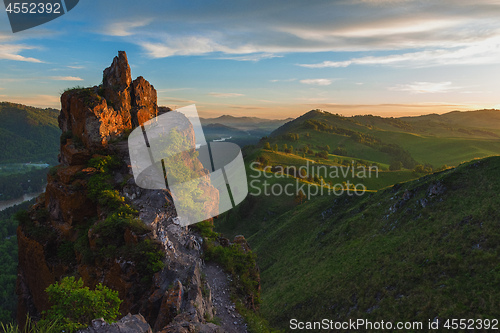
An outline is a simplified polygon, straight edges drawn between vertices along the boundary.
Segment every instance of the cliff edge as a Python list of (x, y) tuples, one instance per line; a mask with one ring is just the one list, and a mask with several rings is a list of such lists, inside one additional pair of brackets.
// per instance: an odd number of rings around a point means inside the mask
[[(175, 223), (176, 213), (168, 190), (145, 190), (137, 187), (131, 174), (126, 138), (133, 128), (158, 115), (157, 94), (153, 86), (141, 76), (133, 81), (125, 52), (120, 51), (111, 64), (103, 73), (103, 83), (98, 86), (68, 90), (62, 94), (59, 126), (62, 130), (59, 160), (60, 165), (51, 169), (45, 193), (38, 197), (36, 204), (21, 218), (18, 230), (19, 262), (17, 286), (18, 300), (18, 324), (23, 325), (27, 314), (36, 319), (50, 307), (45, 288), (64, 277), (70, 275), (82, 278), (86, 286), (92, 288), (99, 283), (117, 291), (123, 301), (120, 308), (122, 314), (141, 314), (155, 332), (220, 332), (222, 328), (210, 322), (214, 317), (211, 287), (202, 275), (202, 237)], [(218, 205), (218, 191), (214, 188), (210, 190), (211, 201)], [(191, 127), (191, 133), (185, 133), (187, 137), (195, 137)]]

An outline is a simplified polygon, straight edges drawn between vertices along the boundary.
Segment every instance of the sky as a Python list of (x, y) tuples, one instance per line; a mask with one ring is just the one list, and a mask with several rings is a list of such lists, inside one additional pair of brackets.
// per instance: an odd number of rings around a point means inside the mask
[(102, 79), (102, 70), (110, 65), (118, 50), (127, 51), (133, 77), (143, 76), (158, 90), (158, 104), (175, 108), (195, 104), (201, 116), (214, 117), (224, 114), (281, 119), (298, 116), (312, 109), (320, 109), (345, 115), (370, 114), (385, 116), (403, 116), (500, 107), (500, 0), (419, 0), (310, 0), (251, 0), (134, 1), (82, 0), (72, 11), (50, 22), (18, 33), (12, 33), (6, 12), (0, 13), (0, 100), (42, 107), (60, 108), (60, 94), (68, 87), (98, 85)]

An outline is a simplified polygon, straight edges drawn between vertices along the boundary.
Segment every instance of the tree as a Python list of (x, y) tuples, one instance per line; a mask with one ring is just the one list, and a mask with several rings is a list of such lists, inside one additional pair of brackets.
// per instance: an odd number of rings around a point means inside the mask
[(331, 150), (329, 145), (325, 145), (327, 146), (325, 148), (327, 152), (331, 152), (329, 151)]
[(306, 196), (303, 191), (304, 190), (300, 190), (295, 197), (295, 203), (297, 204), (301, 204), (306, 200)]
[(347, 156), (347, 150), (345, 148), (341, 147), (337, 147), (333, 152), (333, 154), (343, 156)]
[(278, 152), (279, 151), (278, 144), (275, 144), (274, 149), (275, 152)]
[(267, 158), (262, 156), (258, 156), (260, 157), (257, 157), (256, 161), (259, 162), (261, 167), (264, 167), (270, 165), (270, 160)]
[(390, 164), (389, 169), (391, 171), (398, 171), (402, 169), (403, 167), (403, 163), (400, 161), (394, 161)]
[(417, 173), (424, 173), (424, 166), (422, 165), (418, 165), (414, 168), (414, 172)]
[(73, 277), (65, 277), (59, 283), (57, 282), (45, 288), (52, 306), (47, 312), (43, 322), (57, 322), (58, 331), (73, 332), (86, 327), (90, 325), (92, 320), (100, 317), (109, 322), (115, 321), (119, 314), (119, 307), (122, 302), (118, 296), (118, 292), (112, 290), (101, 284), (97, 285), (95, 290), (91, 290), (87, 287), (85, 287), (82, 279), (77, 280)]
[(265, 142), (264, 147), (264, 149), (269, 150), (271, 150), (271, 147), (269, 142)]
[(307, 177), (307, 171), (305, 169), (301, 168), (299, 172), (300, 178), (304, 178), (303, 179)]
[(288, 149), (288, 147), (286, 143), (284, 144), (283, 145), (283, 150), (285, 153)]
[(294, 147), (291, 145), (289, 149), (291, 154), (295, 153), (294, 152)]

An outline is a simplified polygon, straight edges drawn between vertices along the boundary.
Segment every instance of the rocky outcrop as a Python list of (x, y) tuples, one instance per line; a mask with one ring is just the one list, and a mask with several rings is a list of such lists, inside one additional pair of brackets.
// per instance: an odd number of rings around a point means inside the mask
[[(130, 313), (143, 316), (127, 316), (118, 323), (109, 325), (99, 321), (84, 332), (151, 332), (151, 327), (156, 331), (175, 332), (196, 331), (203, 332), (218, 332), (217, 326), (206, 322), (214, 317), (210, 286), (201, 278), (202, 262), (201, 255), (203, 239), (176, 222), (176, 213), (169, 190), (144, 190), (136, 185), (131, 173), (126, 136), (133, 128), (156, 116), (158, 112), (156, 92), (153, 86), (142, 77), (132, 80), (125, 52), (119, 52), (110, 67), (103, 71), (103, 85), (66, 91), (61, 97), (62, 108), (58, 123), (62, 131), (59, 165), (50, 171), (45, 195), (40, 196), (18, 228), (19, 262), (17, 290), (19, 296), (18, 321), (22, 326), (27, 312), (35, 318), (50, 307), (45, 291), (46, 287), (68, 275), (75, 275), (82, 278), (86, 286), (93, 287), (100, 282), (117, 292), (123, 301), (120, 308), (122, 315)], [(130, 226), (112, 233), (110, 240), (122, 246), (120, 252), (106, 245), (104, 230), (99, 231), (99, 225), (105, 222), (110, 210), (105, 200), (91, 195), (104, 183), (112, 187), (108, 194), (123, 199), (123, 204), (137, 211), (137, 216), (146, 227)], [(133, 249), (152, 244), (159, 247), (164, 254), (164, 268), (151, 275), (144, 275), (144, 269), (149, 259), (144, 255), (138, 256)], [(123, 162), (97, 183), (92, 177), (100, 172), (89, 164), (89, 159), (111, 155)], [(210, 194), (211, 205), (218, 205), (218, 191), (207, 183), (205, 194)], [(184, 135), (194, 139), (194, 133), (191, 126)], [(200, 170), (200, 176), (207, 173)]]
[[(125, 52), (120, 51), (117, 57), (115, 57), (110, 67), (106, 68), (103, 73), (103, 85), (88, 88), (67, 90), (61, 97), (61, 113), (59, 117), (59, 125), (64, 133), (70, 133), (74, 139), (90, 150), (98, 150), (106, 147), (111, 140), (119, 138), (158, 114), (157, 97), (156, 91), (152, 85), (141, 76), (132, 82), (130, 69)], [(62, 163), (67, 162), (70, 155), (69, 149), (75, 149), (72, 141), (62, 152)]]
[(133, 81), (131, 89), (132, 103), (133, 106), (131, 112), (132, 117), (133, 125), (137, 126), (141, 125), (148, 120), (156, 116), (158, 112), (157, 101), (157, 97), (156, 92), (153, 86), (141, 76)]

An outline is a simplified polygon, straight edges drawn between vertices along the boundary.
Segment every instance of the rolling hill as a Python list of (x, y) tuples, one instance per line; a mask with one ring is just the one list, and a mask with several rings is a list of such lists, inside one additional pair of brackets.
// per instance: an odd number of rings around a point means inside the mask
[(60, 133), (57, 123), (57, 118), (59, 114), (59, 110), (47, 108), (43, 109), (17, 104), (6, 102), (0, 102), (0, 142), (2, 142), (2, 153), (0, 156), (0, 163), (25, 162), (31, 162), (40, 161), (55, 164), (57, 163), (58, 145)]
[(496, 155), (500, 153), (500, 123), (494, 119), (500, 118), (500, 111), (492, 110), (464, 112), (453, 112), (442, 115), (433, 115), (417, 117), (393, 118), (386, 118), (375, 116), (360, 116), (346, 117), (318, 110), (313, 110), (300, 117), (285, 124), (270, 134), (269, 141), (271, 145), (278, 144), (278, 146), (294, 144), (289, 134), (298, 134), (300, 139), (294, 147), (308, 145), (314, 152), (327, 145), (333, 150), (338, 147), (342, 147), (348, 157), (361, 158), (387, 164), (395, 160), (400, 160), (406, 168), (412, 168), (417, 164), (432, 164), (435, 168), (445, 165), (456, 165), (474, 158)]
[[(425, 322), (438, 318), (442, 325), (450, 318), (498, 318), (500, 293), (497, 284), (500, 279), (500, 267), (497, 260), (500, 247), (499, 217), (496, 209), (500, 204), (500, 179), (500, 157), (492, 157), (481, 160), (475, 160), (450, 169), (364, 196), (323, 196), (290, 206), (285, 210), (266, 214), (266, 219), (256, 228), (247, 227), (245, 234), (257, 255), (261, 273), (263, 302), (262, 310), (267, 320), (281, 328), (288, 328), (290, 318), (306, 321), (328, 319), (339, 321), (361, 319), (392, 322), (408, 320)], [(228, 214), (243, 216), (263, 208), (248, 202)], [(220, 228), (229, 235), (227, 225)], [(241, 225), (232, 232), (241, 233)], [(222, 220), (215, 225), (225, 225)]]
[[(491, 110), (405, 118), (385, 118), (373, 116), (345, 117), (317, 110), (313, 110), (285, 124), (260, 141), (259, 145), (245, 148), (244, 153), (251, 194), (236, 208), (220, 216), (215, 222), (216, 230), (230, 238), (238, 234), (244, 234), (256, 254), (261, 271), (262, 293), (262, 312), (267, 319), (281, 329), (288, 329), (291, 317), (301, 321), (329, 319), (337, 321), (360, 319), (375, 321), (421, 321), (425, 325), (430, 320), (439, 320), (442, 328), (447, 319), (458, 318), (491, 319), (499, 316), (497, 283), (500, 279), (497, 257), (500, 246), (496, 208), (500, 205), (500, 156), (500, 124), (494, 121), (500, 112)], [(303, 166), (328, 169), (377, 166), (380, 172), (377, 177), (361, 178), (348, 173), (339, 177), (325, 175), (319, 179), (301, 176), (289, 171), (279, 173), (279, 169), (292, 170)], [(362, 195), (329, 193), (328, 189), (348, 188), (346, 181), (363, 183), (368, 190)], [(288, 187), (294, 190), (291, 194), (271, 191)], [(308, 195), (321, 188), (328, 192), (324, 195)], [(298, 188), (305, 186), (306, 196), (299, 196)], [(395, 161), (402, 162), (402, 167), (391, 169)]]

